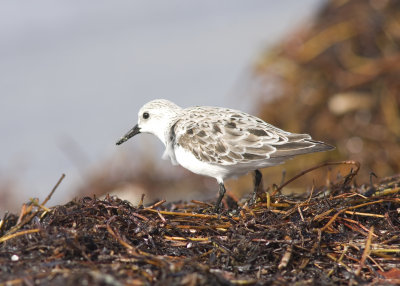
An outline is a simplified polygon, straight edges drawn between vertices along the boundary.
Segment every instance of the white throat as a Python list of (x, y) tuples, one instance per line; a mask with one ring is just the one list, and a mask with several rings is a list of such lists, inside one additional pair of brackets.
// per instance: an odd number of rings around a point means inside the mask
[(168, 121), (166, 120), (162, 122), (160, 122), (159, 126), (155, 131), (154, 129), (153, 133), (166, 147), (168, 145), (171, 140), (170, 135), (171, 129), (174, 123), (175, 123), (175, 119), (174, 118)]

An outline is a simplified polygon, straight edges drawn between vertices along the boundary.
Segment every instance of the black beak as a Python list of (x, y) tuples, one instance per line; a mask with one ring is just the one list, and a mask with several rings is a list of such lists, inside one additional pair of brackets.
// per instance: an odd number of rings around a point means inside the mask
[(140, 133), (140, 129), (137, 124), (135, 126), (122, 137), (121, 138), (116, 144), (117, 145), (119, 145), (123, 143), (132, 137)]

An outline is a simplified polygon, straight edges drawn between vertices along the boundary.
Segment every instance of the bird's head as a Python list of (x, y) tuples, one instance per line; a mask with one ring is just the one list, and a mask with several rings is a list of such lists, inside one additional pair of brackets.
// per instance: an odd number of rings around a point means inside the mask
[(181, 108), (175, 104), (167, 100), (161, 99), (157, 99), (147, 103), (139, 110), (138, 115), (138, 123), (122, 137), (116, 144), (119, 145), (123, 143), (132, 137), (140, 133), (148, 133), (156, 135), (166, 146), (167, 138), (167, 133), (169, 133), (169, 128), (171, 127), (172, 123), (181, 110)]

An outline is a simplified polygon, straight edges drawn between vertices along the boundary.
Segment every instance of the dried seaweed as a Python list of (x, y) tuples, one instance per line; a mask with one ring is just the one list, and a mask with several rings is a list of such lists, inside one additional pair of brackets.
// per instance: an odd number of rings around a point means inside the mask
[(213, 213), (213, 205), (207, 202), (169, 203), (162, 201), (146, 207), (140, 205), (136, 207), (115, 197), (108, 196), (103, 200), (87, 197), (58, 206), (49, 208), (37, 203), (23, 209), (19, 217), (7, 214), (0, 223), (0, 285), (52, 285), (56, 284), (125, 285), (285, 285), (289, 283), (314, 284), (354, 284), (362, 282), (387, 283), (399, 283), (398, 266), (400, 262), (400, 176), (389, 177), (381, 180), (379, 184), (356, 186), (352, 180), (357, 174), (357, 169), (338, 180), (313, 189), (306, 198), (294, 198), (277, 194), (272, 196), (267, 193), (253, 206), (238, 202), (239, 207), (225, 210), (219, 214)]
[[(253, 68), (252, 79), (253, 95), (256, 99), (259, 115), (265, 120), (286, 130), (311, 134), (315, 138), (336, 146), (336, 151), (323, 154), (325, 159), (336, 160), (345, 158), (359, 161), (363, 167), (358, 177), (365, 181), (372, 170), (380, 176), (388, 176), (400, 172), (400, 95), (400, 16), (400, 2), (395, 0), (379, 1), (349, 0), (329, 0), (315, 17), (311, 26), (299, 28), (273, 49), (269, 49), (259, 57)], [(321, 160), (320, 156), (298, 158), (295, 164), (285, 164), (289, 171), (298, 167), (302, 161), (308, 163), (312, 160)]]

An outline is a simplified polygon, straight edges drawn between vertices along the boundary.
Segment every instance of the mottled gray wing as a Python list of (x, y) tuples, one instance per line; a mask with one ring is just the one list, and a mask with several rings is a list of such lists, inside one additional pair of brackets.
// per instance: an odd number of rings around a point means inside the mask
[(280, 158), (284, 159), (285, 157), (290, 158), (298, 155), (317, 152), (326, 151), (334, 149), (334, 147), (329, 145), (322, 142), (313, 140), (310, 135), (306, 134), (290, 134), (285, 137), (289, 140), (282, 144), (274, 145), (276, 151), (272, 154), (271, 154), (270, 158)]
[(198, 160), (209, 163), (215, 163), (225, 165), (245, 164), (250, 162), (259, 161), (270, 161), (280, 162), (296, 155), (326, 150), (326, 145), (321, 142), (313, 141), (309, 135), (305, 134), (293, 134), (279, 129), (265, 122), (258, 118), (242, 112), (229, 109), (209, 107), (198, 107), (190, 109), (174, 126), (175, 143), (191, 152)]

